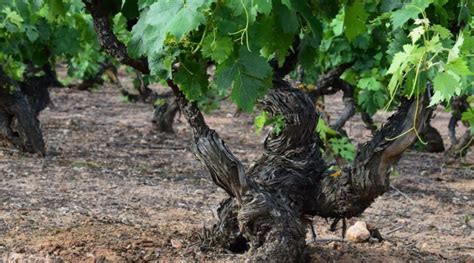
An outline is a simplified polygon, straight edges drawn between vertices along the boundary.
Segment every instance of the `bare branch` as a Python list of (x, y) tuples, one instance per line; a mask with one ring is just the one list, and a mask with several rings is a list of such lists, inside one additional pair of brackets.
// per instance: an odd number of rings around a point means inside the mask
[(308, 94), (313, 101), (317, 100), (316, 99), (325, 95), (330, 95), (334, 94), (339, 91), (343, 91), (343, 100), (344, 108), (342, 112), (336, 121), (330, 124), (331, 128), (336, 130), (340, 130), (351, 117), (355, 114), (356, 110), (356, 103), (354, 100), (354, 94), (355, 90), (353, 86), (346, 81), (340, 78), (344, 71), (351, 67), (354, 63), (344, 63), (335, 68), (320, 76), (316, 84), (316, 88), (314, 91), (310, 91)]
[[(343, 88), (333, 84), (339, 80), (341, 75), (349, 68), (355, 63), (352, 62), (350, 63), (346, 63), (342, 64), (322, 75), (321, 75), (317, 81), (315, 90), (310, 92), (310, 97), (315, 97), (313, 98), (319, 97), (325, 95), (331, 95)], [(351, 96), (354, 94), (347, 94), (347, 96)]]
[(202, 114), (195, 103), (188, 101), (184, 94), (180, 91), (178, 86), (172, 80), (168, 80), (168, 84), (172, 89), (176, 97), (176, 101), (182, 114), (187, 120), (192, 129), (193, 133), (194, 141), (192, 149), (197, 158), (203, 162), (208, 168), (211, 174), (213, 181), (230, 195), (237, 198), (239, 203), (242, 195), (247, 189), (248, 185), (243, 166), (240, 162), (227, 147), (225, 143), (214, 130), (210, 129), (206, 123)]
[(112, 28), (110, 16), (108, 12), (109, 8), (103, 5), (100, 0), (93, 0), (90, 2), (84, 1), (86, 8), (91, 14), (93, 18), (93, 22), (98, 39), (101, 46), (105, 51), (108, 54), (116, 59), (123, 64), (130, 66), (138, 70), (144, 74), (149, 74), (150, 72), (147, 61), (143, 59), (132, 59), (128, 53), (126, 46), (114, 35)]
[(343, 91), (343, 100), (344, 108), (336, 121), (330, 124), (331, 128), (335, 130), (340, 130), (351, 117), (353, 117), (356, 111), (356, 103), (354, 100), (354, 87), (344, 80), (339, 78), (335, 80), (333, 86)]

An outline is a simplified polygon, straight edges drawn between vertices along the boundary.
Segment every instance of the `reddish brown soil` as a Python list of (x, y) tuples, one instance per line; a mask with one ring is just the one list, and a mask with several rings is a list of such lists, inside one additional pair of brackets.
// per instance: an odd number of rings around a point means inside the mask
[[(236, 255), (223, 251), (201, 251), (198, 238), (203, 226), (211, 226), (215, 219), (213, 211), (226, 194), (212, 183), (205, 168), (197, 161), (189, 150), (190, 131), (181, 117), (175, 127), (176, 135), (155, 134), (151, 125), (152, 109), (151, 105), (122, 102), (117, 89), (107, 87), (93, 93), (64, 89), (51, 90), (54, 106), (43, 112), (41, 117), (45, 138), (48, 144), (47, 157), (43, 159), (8, 149), (0, 149), (0, 262), (45, 262), (89, 262), (184, 261), (243, 261), (246, 255)], [(393, 189), (378, 199), (361, 217), (348, 221), (363, 220), (379, 229), (386, 241), (357, 244), (326, 240), (339, 238), (340, 230), (334, 233), (328, 230), (329, 226), (323, 219), (315, 218), (314, 222), (319, 241), (314, 244), (308, 232), (308, 258), (316, 262), (375, 262), (436, 261), (473, 262), (474, 250), (474, 234), (473, 230), (474, 202), (473, 154), (458, 162), (445, 164), (442, 154), (421, 153), (409, 150), (395, 169), (399, 174), (392, 179)], [(235, 108), (225, 102), (222, 109), (206, 116), (209, 125), (218, 131), (231, 148), (247, 167), (260, 154), (263, 135), (254, 134), (253, 116), (245, 114), (233, 118)], [(345, 126), (351, 137), (358, 142), (366, 141), (370, 136), (357, 115)], [(433, 126), (439, 127), (447, 145), (447, 114), (439, 110)], [(339, 98), (335, 97), (328, 112), (335, 114), (340, 110)], [(376, 121), (383, 121), (388, 114), (378, 114)]]

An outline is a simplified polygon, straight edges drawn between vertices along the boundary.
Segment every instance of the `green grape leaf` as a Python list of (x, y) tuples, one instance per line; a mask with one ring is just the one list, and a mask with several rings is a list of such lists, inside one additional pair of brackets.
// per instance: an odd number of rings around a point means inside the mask
[(433, 1), (434, 0), (414, 0), (404, 6), (403, 8), (393, 12), (391, 18), (393, 26), (393, 29), (397, 29), (403, 25), (409, 20), (412, 19), (416, 19), (420, 13), (428, 7)]
[(329, 139), (329, 143), (331, 147), (331, 150), (337, 155), (350, 162), (354, 160), (356, 152), (356, 149), (354, 145), (349, 141), (347, 137), (344, 137), (340, 138), (333, 138)]
[(204, 38), (202, 45), (201, 52), (204, 57), (209, 58), (218, 63), (224, 62), (231, 54), (233, 50), (233, 42), (231, 38), (226, 36), (222, 37), (217, 37), (215, 38), (210, 34)]
[(410, 53), (406, 52), (406, 50), (408, 50), (410, 49), (405, 48), (405, 47), (409, 45), (405, 45), (404, 48), (405, 50), (405, 51), (404, 51), (396, 53), (389, 68), (387, 72), (387, 74), (394, 74), (399, 71), (403, 71), (405, 66), (410, 59)]
[(148, 54), (158, 53), (162, 51), (167, 37), (169, 35), (179, 40), (186, 34), (193, 30), (206, 21), (202, 9), (208, 7), (212, 1), (210, 0), (195, 0), (191, 1), (181, 0), (163, 0), (154, 3), (146, 10), (142, 13), (139, 20), (132, 30), (132, 37), (129, 45), (131, 53), (137, 56)]
[(474, 34), (473, 36), (471, 32), (471, 34), (467, 34), (463, 37), (465, 38), (462, 46), (461, 47), (461, 52), (466, 53), (471, 53), (472, 55), (474, 48)]
[(346, 37), (352, 42), (357, 36), (366, 31), (366, 22), (368, 15), (364, 7), (364, 0), (356, 0), (350, 5), (346, 5), (345, 10), (344, 22), (345, 32)]
[(256, 20), (258, 13), (262, 13), (267, 15), (271, 12), (272, 8), (272, 2), (268, 0), (261, 0), (257, 1), (251, 0), (226, 0), (225, 5), (232, 10), (232, 16), (237, 17), (247, 17), (248, 15), (248, 20), (249, 24), (253, 24)]
[(443, 49), (442, 42), (441, 44), (439, 35), (434, 35), (432, 38), (424, 42), (425, 47), (428, 52), (437, 53), (441, 52)]
[(64, 25), (55, 29), (54, 36), (52, 40), (53, 49), (52, 50), (53, 55), (68, 54), (73, 55), (77, 53), (81, 48), (80, 44), (77, 40), (80, 36), (78, 30), (68, 26)]
[(26, 34), (29, 41), (34, 42), (39, 37), (38, 30), (37, 31), (36, 27), (28, 25), (28, 26), (24, 27), (26, 28)]
[(223, 90), (232, 86), (231, 98), (239, 107), (246, 111), (252, 111), (257, 98), (262, 97), (271, 86), (272, 69), (271, 68), (266, 60), (258, 54), (254, 52), (249, 52), (245, 46), (241, 46), (238, 57), (229, 57), (224, 63), (217, 65), (216, 74), (216, 83), (219, 89)]
[(300, 42), (298, 57), (298, 61), (303, 67), (304, 68), (309, 68), (314, 65), (315, 60), (318, 54), (317, 43), (315, 43), (314, 38), (306, 36)]
[(439, 72), (436, 76), (433, 81), (433, 85), (435, 92), (430, 102), (430, 106), (432, 106), (443, 101), (449, 101), (455, 94), (459, 93), (459, 87), (460, 89), (459, 81), (454, 77), (457, 75), (452, 72)]
[(409, 36), (412, 40), (412, 42), (413, 44), (417, 42), (425, 32), (425, 27), (422, 25), (419, 26), (415, 28), (410, 31)]
[(374, 114), (385, 105), (386, 101), (386, 96), (384, 91), (376, 91), (364, 90), (359, 93), (358, 100), (358, 105), (366, 112), (370, 115)]
[(272, 132), (276, 135), (278, 136), (282, 133), (281, 132), (285, 125), (285, 119), (283, 115), (277, 115), (271, 119), (271, 123), (273, 126)]
[(153, 54), (149, 56), (148, 57), (148, 62), (150, 69), (150, 70), (154, 75), (155, 76), (161, 79), (167, 79), (172, 77), (172, 68), (174, 61), (175, 63), (176, 57), (180, 54), (179, 50), (165, 50), (168, 51), (163, 54)]
[(15, 80), (21, 80), (23, 76), (25, 69), (25, 65), (21, 62), (17, 61), (10, 56), (0, 52), (0, 65), (2, 65), (2, 69), (7, 75)]
[(267, 59), (270, 59), (274, 57), (277, 59), (280, 66), (283, 65), (284, 61), (289, 49), (290, 49), (294, 39), (294, 34), (287, 34), (283, 33), (278, 25), (278, 21), (276, 21), (271, 17), (265, 17), (256, 22), (249, 33), (250, 37), (258, 45), (250, 46), (256, 50), (260, 47), (260, 55)]
[(259, 115), (255, 117), (254, 124), (256, 131), (257, 134), (261, 132), (266, 124), (268, 119), (267, 117), (267, 113), (266, 111), (262, 111)]
[(373, 77), (365, 77), (367, 78), (362, 78), (358, 81), (357, 86), (361, 88), (361, 89), (375, 91), (384, 89), (383, 84)]
[(395, 54), (403, 50), (403, 45), (407, 43), (409, 40), (407, 35), (406, 32), (399, 30), (401, 31), (394, 32), (393, 38), (397, 40), (395, 41), (391, 41), (386, 52), (388, 53), (391, 58), (393, 58)]
[(339, 14), (331, 21), (330, 26), (335, 36), (340, 36), (344, 31), (344, 14), (340, 13), (342, 14)]
[(413, 66), (413, 65), (418, 63), (424, 54), (424, 49), (419, 47), (415, 45), (410, 45), (408, 44), (403, 46), (403, 51), (396, 53), (389, 68), (386, 74), (392, 74), (391, 78), (388, 85), (388, 89), (392, 97), (396, 91), (398, 86), (403, 80), (403, 72), (409, 71)]
[(198, 63), (194, 61), (189, 60), (187, 61), (181, 61), (178, 69), (176, 73), (174, 74), (173, 79), (183, 92), (189, 100), (194, 101), (200, 99), (201, 97), (206, 91), (209, 85), (206, 70), (202, 63)]
[(449, 30), (444, 27), (440, 25), (433, 25), (432, 28), (434, 32), (438, 33), (441, 39), (447, 39), (451, 37), (452, 35), (452, 34)]
[(329, 126), (322, 118), (319, 118), (315, 129), (322, 141), (326, 142), (328, 138), (328, 134), (329, 136), (333, 136), (337, 135), (337, 131), (336, 131)]
[(468, 110), (462, 113), (461, 119), (463, 122), (467, 122), (469, 125), (469, 127), (471, 135), (474, 135), (474, 108), (469, 108)]
[(1, 9), (0, 12), (5, 14), (7, 16), (3, 18), (3, 22), (0, 23), (0, 28), (5, 28), (10, 32), (14, 33), (15, 32), (23, 32), (24, 29), (23, 24), (24, 20), (17, 12), (13, 10), (9, 7), (5, 7), (2, 11)]
[(266, 111), (262, 111), (259, 115), (255, 117), (254, 123), (256, 130), (257, 134), (261, 132), (265, 126), (270, 124), (273, 125), (272, 132), (277, 136), (281, 134), (281, 132), (285, 125), (285, 119), (283, 115), (278, 115), (274, 116), (271, 118), (269, 118), (268, 114)]
[(318, 43), (321, 39), (323, 29), (321, 20), (313, 13), (314, 9), (310, 1), (300, 0), (291, 0), (281, 2), (286, 5), (290, 10), (294, 10), (298, 12), (306, 21), (310, 28), (314, 38)]
[(66, 12), (67, 11), (65, 6), (63, 0), (47, 0), (47, 3), (50, 8), (52, 14), (56, 16), (61, 16), (61, 17), (65, 16)]
[(460, 48), (461, 48), (464, 42), (464, 38), (462, 32), (458, 37), (455, 43), (451, 49), (449, 51), (448, 58), (448, 62), (449, 62), (459, 57), (460, 52)]
[(274, 7), (275, 11), (275, 15), (277, 20), (278, 26), (281, 27), (282, 32), (286, 34), (294, 34), (299, 31), (298, 30), (299, 25), (298, 18), (295, 11), (291, 10), (288, 9), (287, 6), (280, 4), (276, 4)]
[(256, 8), (257, 12), (262, 13), (266, 15), (268, 15), (271, 13), (272, 9), (272, 0), (258, 0), (260, 1), (255, 1), (256, 5), (255, 6), (255, 10)]
[(472, 73), (469, 69), (469, 68), (466, 61), (461, 57), (455, 58), (457, 59), (452, 60), (445, 65), (445, 69), (456, 73), (457, 74), (461, 76), (465, 76), (473, 74)]

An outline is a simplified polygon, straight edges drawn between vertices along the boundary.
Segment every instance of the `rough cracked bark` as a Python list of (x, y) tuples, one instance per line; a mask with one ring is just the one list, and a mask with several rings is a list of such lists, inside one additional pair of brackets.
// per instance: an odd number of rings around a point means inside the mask
[(95, 0), (85, 1), (84, 2), (86, 9), (92, 14), (94, 27), (98, 37), (99, 43), (106, 53), (118, 60), (121, 63), (132, 67), (138, 70), (144, 74), (148, 74), (150, 73), (147, 61), (143, 59), (134, 59), (129, 56), (126, 46), (116, 37), (112, 30), (111, 19), (109, 13), (110, 9), (106, 5), (105, 1)]
[(7, 77), (0, 67), (0, 138), (7, 144), (12, 145), (24, 151), (32, 153), (38, 153), (45, 156), (45, 146), (39, 122), (37, 118), (38, 114), (47, 106), (50, 101), (49, 94), (47, 89), (50, 84), (49, 80), (45, 77), (37, 77), (27, 78), (25, 82), (19, 83)]

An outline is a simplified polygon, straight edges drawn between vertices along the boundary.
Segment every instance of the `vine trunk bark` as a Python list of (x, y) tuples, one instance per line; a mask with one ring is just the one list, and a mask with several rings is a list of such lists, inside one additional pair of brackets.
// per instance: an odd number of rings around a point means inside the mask
[(152, 122), (156, 131), (166, 133), (174, 133), (173, 126), (174, 121), (176, 116), (179, 111), (179, 108), (172, 94), (157, 95), (161, 98), (161, 102), (155, 105), (154, 116), (153, 114)]
[(32, 153), (36, 153), (45, 156), (45, 144), (43, 138), (38, 115), (50, 102), (48, 87), (56, 84), (56, 78), (45, 72), (44, 76), (36, 77), (33, 73), (32, 77), (25, 73), (25, 79), (22, 83), (10, 79), (0, 67), (0, 138), (4, 144), (15, 146), (21, 150)]
[(446, 158), (457, 158), (465, 156), (469, 150), (474, 144), (474, 138), (469, 130), (465, 131), (463, 135), (459, 138), (456, 135), (456, 128), (457, 124), (461, 121), (462, 113), (466, 111), (469, 107), (467, 100), (467, 95), (455, 97), (451, 102), (452, 112), (448, 127), (451, 145), (446, 154)]

